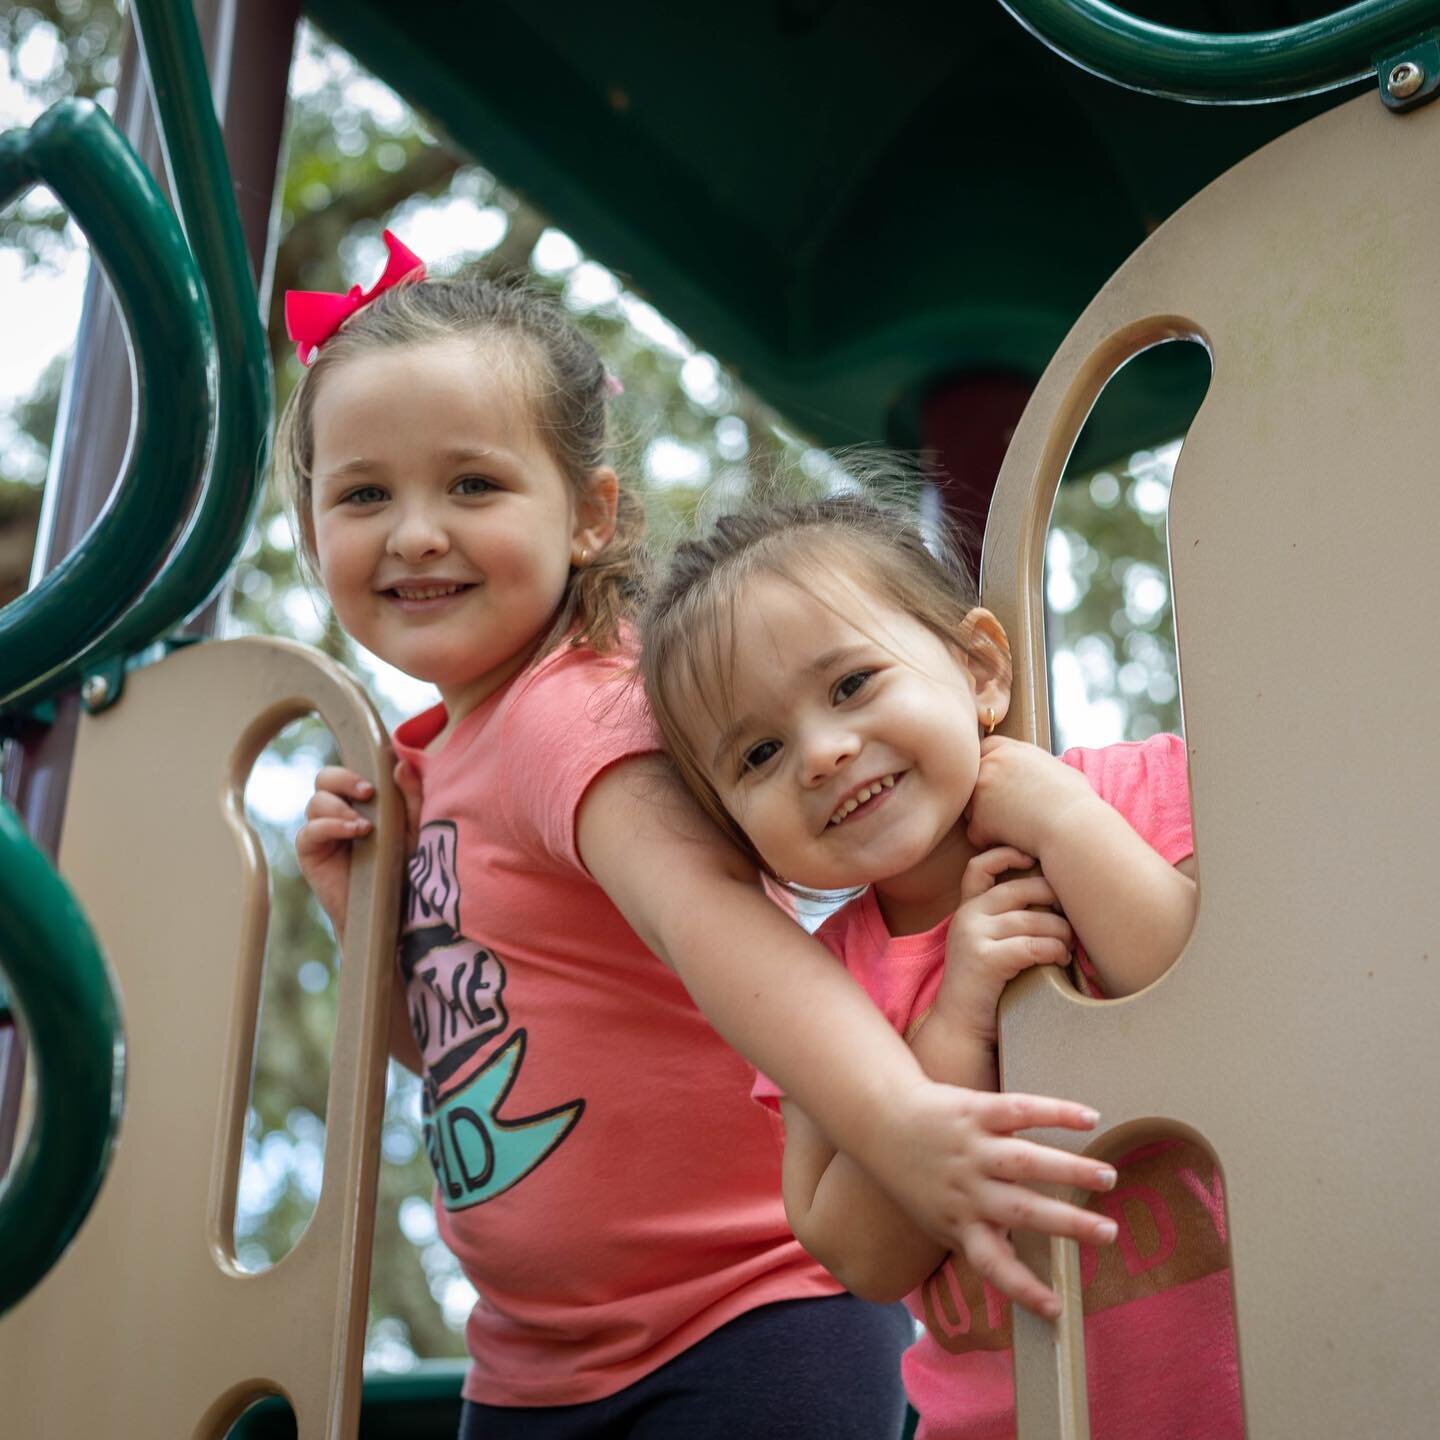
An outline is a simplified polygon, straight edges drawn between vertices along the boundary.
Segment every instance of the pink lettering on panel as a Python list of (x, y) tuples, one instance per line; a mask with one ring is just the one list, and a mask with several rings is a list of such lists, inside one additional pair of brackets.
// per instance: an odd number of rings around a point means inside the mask
[(927, 1318), (932, 1327), (938, 1327), (947, 1338), (968, 1334), (972, 1323), (971, 1313), (953, 1271), (951, 1264), (948, 1260), (925, 1284), (928, 1293)]
[(1220, 1170), (1216, 1166), (1213, 1171), (1210, 1186), (1206, 1186), (1194, 1170), (1187, 1168), (1180, 1170), (1179, 1178), (1196, 1197), (1209, 1214), (1221, 1243), (1227, 1239), (1223, 1186)]
[[(1112, 1192), (1101, 1200), (1101, 1207), (1117, 1222), (1118, 1232), (1117, 1242), (1128, 1272), (1133, 1277), (1165, 1262), (1174, 1251), (1176, 1240), (1175, 1225), (1168, 1209), (1160, 1195), (1148, 1186), (1136, 1185)], [(1142, 1203), (1149, 1212), (1157, 1234), (1157, 1245), (1152, 1255), (1142, 1255), (1126, 1211), (1127, 1201)]]

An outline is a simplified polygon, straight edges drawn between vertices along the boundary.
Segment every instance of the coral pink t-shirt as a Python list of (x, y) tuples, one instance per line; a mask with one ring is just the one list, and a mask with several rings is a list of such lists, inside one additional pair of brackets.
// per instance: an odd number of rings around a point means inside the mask
[[(1209, 1154), (1188, 1141), (1166, 1140), (1119, 1157), (1116, 1189), (1091, 1203), (1116, 1220), (1120, 1232), (1113, 1246), (1080, 1247), (1092, 1440), (1239, 1440), (1243, 1436), (1221, 1177)], [(1010, 1303), (952, 1257), (906, 1300), (926, 1330), (902, 1361), (907, 1392), (921, 1419), (916, 1440), (1005, 1440), (1015, 1434)], [(856, 977), (897, 1030), (906, 1034), (933, 1003), (942, 976), (949, 918), (926, 933), (891, 938), (872, 890), (828, 918), (816, 934)], [(1093, 786), (1169, 864), (1193, 854), (1184, 743), (1171, 734), (1140, 743), (1065, 752), (1064, 762), (1080, 770)], [(768, 1105), (779, 1102), (774, 1083), (760, 1075), (753, 1094)]]
[(624, 659), (568, 647), (551, 653), (462, 720), (437, 752), (426, 751), (447, 720), (439, 706), (400, 725), (395, 748), (421, 772), (424, 796), (419, 844), (410, 864), (400, 955), (412, 1023), (424, 1060), (424, 1129), (437, 1184), (435, 1205), (441, 1234), (480, 1294), (467, 1325), (467, 1398), (496, 1406), (560, 1405), (599, 1399), (632, 1383), (736, 1316), (770, 1301), (835, 1293), (839, 1287), (799, 1248), (784, 1219), (774, 1122), (748, 1100), (752, 1071), (710, 1029), (675, 976), (643, 945), (587, 872), (576, 847), (576, 817), (587, 788), (608, 767), (659, 743)]

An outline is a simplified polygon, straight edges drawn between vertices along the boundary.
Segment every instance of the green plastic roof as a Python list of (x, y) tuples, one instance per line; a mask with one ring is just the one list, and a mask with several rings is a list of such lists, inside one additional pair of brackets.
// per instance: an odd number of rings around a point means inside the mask
[[(1001, 370), (1036, 377), (1086, 302), (1153, 227), (1233, 162), (1351, 91), (1271, 106), (1213, 109), (1154, 99), (1108, 85), (1053, 56), (990, 0), (734, 0), (722, 6), (628, 0), (607, 4), (525, 0), (307, 0), (310, 17), (444, 130), (785, 413), (828, 443), (916, 441), (905, 425), (932, 384), (957, 372)], [(1090, 438), (1096, 460), (1184, 428), (1203, 390), (1202, 365), (1152, 366), (1117, 411), (1124, 439)], [(1152, 19), (1208, 30), (1285, 26), (1335, 8), (1321, 0), (1153, 0), (1132, 7)]]

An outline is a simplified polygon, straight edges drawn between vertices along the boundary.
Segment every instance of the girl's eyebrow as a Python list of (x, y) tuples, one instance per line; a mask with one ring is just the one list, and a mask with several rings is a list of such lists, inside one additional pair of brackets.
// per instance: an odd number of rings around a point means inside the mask
[[(506, 451), (480, 446), (463, 445), (446, 448), (438, 453), (438, 458), (448, 464), (460, 464), (476, 461), (506, 460), (511, 458)], [(355, 456), (327, 469), (322, 478), (344, 478), (357, 473), (366, 473), (385, 468), (383, 463), (363, 456)]]
[(513, 458), (506, 451), (482, 446), (458, 446), (448, 448), (440, 452), (439, 458), (448, 463), (461, 464), (476, 460), (485, 461), (499, 459), (503, 460)]
[(323, 471), (319, 478), (323, 481), (333, 479), (342, 479), (355, 474), (369, 473), (380, 467), (378, 463), (362, 456), (357, 456), (344, 461)]
[(819, 675), (829, 670), (838, 663), (864, 651), (868, 647), (862, 643), (836, 647), (817, 656), (807, 665), (802, 673), (807, 676)]

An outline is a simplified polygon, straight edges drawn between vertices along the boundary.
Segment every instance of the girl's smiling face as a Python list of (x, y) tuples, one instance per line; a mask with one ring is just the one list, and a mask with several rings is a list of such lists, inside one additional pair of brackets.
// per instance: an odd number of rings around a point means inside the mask
[[(816, 889), (842, 889), (874, 882), (880, 894), (919, 900), (958, 881), (969, 852), (961, 818), (974, 790), (979, 764), (979, 717), (987, 708), (1002, 716), (1009, 701), (1008, 669), (976, 663), (962, 637), (949, 645), (921, 622), (849, 581), (836, 579), (828, 586), (830, 603), (779, 577), (761, 574), (745, 582), (730, 612), (734, 619), (722, 644), (731, 656), (724, 706), (692, 695), (685, 728), (721, 802), (774, 871), (786, 880)], [(998, 655), (1006, 652), (1003, 632), (988, 612), (974, 610), (965, 624)]]
[[(330, 374), (314, 400), (311, 524), (320, 577), (342, 627), (362, 645), (401, 670), (437, 685), (454, 722), (523, 667), (552, 622), (582, 548), (600, 549), (613, 523), (613, 503), (577, 502), (576, 491), (536, 430), (525, 393), (523, 357), (507, 344), (456, 339), (363, 351)], [(613, 490), (613, 472), (597, 472), (597, 491)]]

